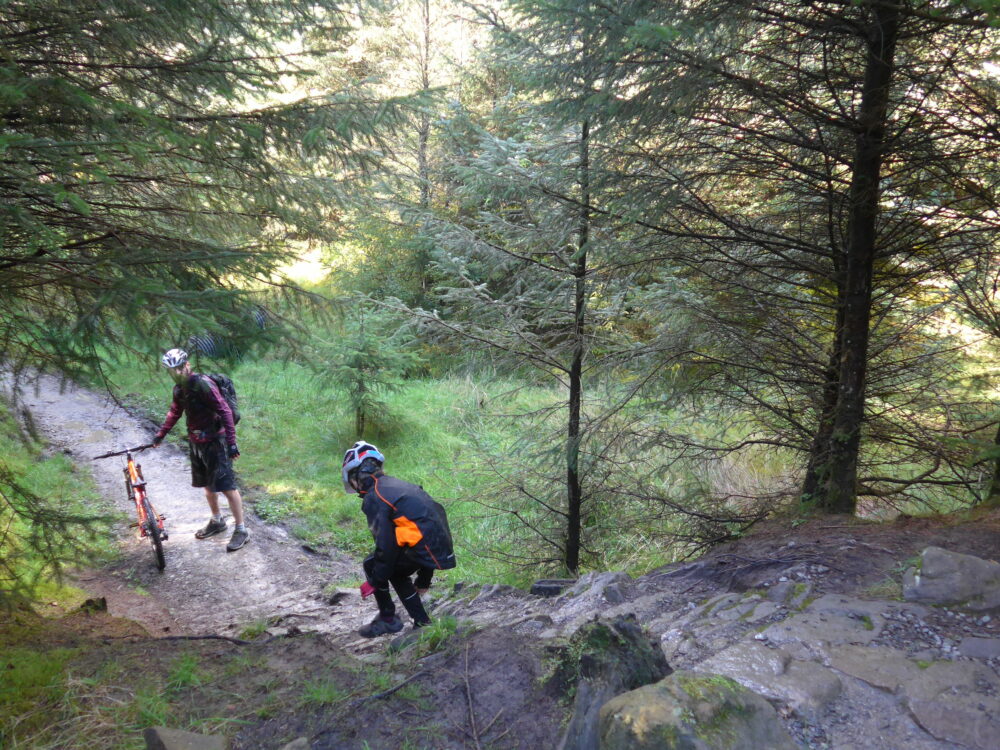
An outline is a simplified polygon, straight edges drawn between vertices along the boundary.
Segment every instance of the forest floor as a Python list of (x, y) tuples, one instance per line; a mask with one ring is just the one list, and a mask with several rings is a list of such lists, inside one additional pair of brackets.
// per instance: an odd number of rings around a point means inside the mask
[[(458, 632), (442, 627), (410, 644), (387, 638), (364, 640), (354, 633), (374, 612), (357, 594), (358, 562), (336, 553), (308, 551), (279, 526), (266, 524), (248, 513), (251, 543), (235, 553), (225, 552), (226, 534), (198, 542), (193, 534), (208, 518), (203, 492), (190, 487), (186, 455), (174, 445), (140, 454), (152, 498), (168, 519), (167, 570), (156, 572), (148, 545), (121, 523), (122, 557), (101, 570), (77, 571), (74, 583), (108, 604), (106, 613), (89, 608), (46, 619), (22, 611), (4, 625), (0, 648), (67, 649), (69, 679), (58, 716), (31, 735), (45, 704), (21, 717), (22, 736), (36, 738), (10, 747), (142, 747), (141, 727), (157, 724), (229, 736), (235, 748), (280, 748), (295, 737), (307, 737), (312, 748), (554, 748), (573, 704), (557, 674), (553, 632), (607, 612), (632, 612), (654, 640), (665, 642), (676, 614), (729, 592), (763, 591), (786, 580), (808, 582), (813, 598), (832, 593), (896, 603), (902, 571), (930, 544), (989, 559), (1000, 559), (1000, 515), (983, 511), (933, 519), (902, 517), (888, 523), (867, 523), (848, 518), (773, 521), (693, 562), (669, 566), (634, 580), (619, 575), (617, 596), (539, 598), (505, 587), (474, 588), (471, 594), (432, 590), (431, 611), (441, 623), (458, 617)], [(118, 459), (91, 462), (93, 455), (149, 442), (155, 427), (99, 395), (43, 377), (21, 395), (32, 425), (51, 447), (92, 470), (99, 488), (129, 517)], [(905, 716), (877, 742), (860, 719), (852, 730), (852, 715), (864, 711), (846, 692), (840, 702), (807, 726), (788, 716), (790, 730), (805, 747), (900, 747), (942, 748), (957, 746), (928, 737)], [(1000, 638), (1000, 617), (969, 620), (946, 610), (927, 614), (920, 626), (939, 639)], [(713, 634), (716, 652), (731, 644), (739, 634)]]

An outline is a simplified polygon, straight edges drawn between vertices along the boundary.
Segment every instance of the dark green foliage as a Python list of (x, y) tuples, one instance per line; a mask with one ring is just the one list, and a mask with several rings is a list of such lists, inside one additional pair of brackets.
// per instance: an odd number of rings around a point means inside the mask
[(326, 235), (331, 208), (344, 198), (343, 179), (359, 175), (374, 165), (380, 127), (399, 118), (399, 108), (340, 91), (276, 105), (268, 99), (294, 79), (305, 81), (309, 57), (287, 51), (298, 33), (320, 27), (339, 38), (347, 31), (336, 4), (275, 0), (236, 4), (166, 0), (158, 2), (33, 0), (0, 5), (0, 25), (4, 30), (4, 56), (0, 66), (0, 106), (5, 126), (0, 138), (0, 222), (4, 251), (0, 264), (0, 345), (9, 360), (57, 367), (69, 373), (98, 370), (97, 345), (112, 343), (147, 352), (183, 343), (192, 334), (222, 335), (233, 341), (276, 337), (277, 319), (262, 328), (254, 313), (263, 293), (287, 288), (276, 271), (289, 254), (288, 240)]
[[(592, 4), (570, 0), (553, 4), (516, 3), (533, 43), (552, 54), (552, 63), (537, 74), (560, 83), (546, 89), (562, 118), (589, 118), (606, 150), (614, 198), (594, 207), (646, 233), (647, 257), (656, 258), (661, 277), (651, 274), (640, 295), (670, 304), (645, 316), (650, 330), (681, 345), (669, 349), (711, 410), (746, 422), (722, 441), (666, 438), (693, 454), (736, 455), (763, 445), (798, 453), (807, 467), (806, 491), (828, 510), (852, 510), (856, 495), (927, 501), (974, 489), (978, 473), (966, 471), (969, 454), (954, 416), (969, 398), (957, 378), (962, 363), (954, 342), (942, 333), (943, 298), (932, 291), (945, 266), (990, 252), (996, 224), (992, 198), (995, 168), (979, 161), (987, 134), (993, 83), (978, 71), (997, 43), (983, 16), (963, 8), (947, 14), (926, 2), (904, 6), (896, 58), (888, 56), (884, 7), (876, 3), (802, 3), (776, 1)], [(693, 329), (678, 329), (676, 318), (697, 320)], [(971, 159), (980, 179), (964, 179)], [(585, 50), (575, 51), (570, 41), (582, 39)]]
[[(186, 345), (193, 335), (210, 344), (210, 356), (246, 354), (254, 344), (290, 340), (281, 305), (271, 305), (277, 295), (300, 297), (280, 272), (298, 242), (329, 237), (335, 228), (337, 207), (346, 202), (384, 153), (383, 134), (402, 120), (405, 102), (380, 100), (352, 79), (323, 93), (305, 95), (314, 55), (300, 49), (303, 34), (324, 51), (345, 44), (350, 24), (339, 3), (326, 0), (255, 0), (233, 3), (216, 0), (80, 0), (17, 0), (0, 4), (0, 120), (0, 359), (7, 368), (37, 367), (101, 381), (107, 356), (136, 357), (153, 364), (163, 349)], [(0, 463), (6, 511), (21, 520), (21, 540), (53, 570), (76, 548), (71, 524), (86, 519), (58, 515), (59, 498), (38, 496)]]

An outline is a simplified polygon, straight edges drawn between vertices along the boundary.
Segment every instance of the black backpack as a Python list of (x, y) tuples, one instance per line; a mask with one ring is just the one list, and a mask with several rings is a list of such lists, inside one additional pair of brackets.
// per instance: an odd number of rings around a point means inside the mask
[(234, 425), (239, 423), (241, 417), (238, 404), (238, 398), (234, 383), (227, 375), (219, 373), (212, 373), (207, 375), (216, 385), (229, 406), (232, 413)]

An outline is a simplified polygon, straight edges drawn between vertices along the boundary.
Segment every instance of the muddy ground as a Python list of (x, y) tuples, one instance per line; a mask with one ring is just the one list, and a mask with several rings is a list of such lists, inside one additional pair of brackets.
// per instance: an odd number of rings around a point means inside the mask
[[(190, 472), (186, 449), (168, 442), (138, 455), (151, 501), (164, 516), (170, 539), (165, 543), (166, 569), (161, 573), (155, 568), (150, 545), (124, 524), (118, 530), (124, 551), (121, 560), (107, 569), (78, 573), (77, 582), (95, 595), (106, 598), (110, 615), (136, 620), (152, 633), (234, 635), (248, 625), (267, 618), (324, 620), (336, 614), (318, 598), (325, 586), (358, 578), (357, 562), (343, 556), (319, 556), (309, 553), (281, 527), (263, 523), (248, 512), (246, 522), (252, 538), (244, 548), (233, 553), (225, 552), (232, 521), (226, 532), (201, 541), (193, 534), (205, 524), (210, 514), (203, 490), (190, 486)], [(150, 443), (157, 426), (130, 413), (107, 397), (45, 376), (20, 387), (19, 401), (29, 414), (33, 429), (55, 450), (62, 451), (81, 467), (89, 467), (101, 492), (132, 522), (136, 514), (125, 494), (122, 457), (93, 461), (93, 456)], [(165, 385), (163, 413), (169, 404), (169, 390)], [(229, 516), (225, 498), (220, 496), (223, 512)], [(182, 423), (173, 432), (183, 434)]]

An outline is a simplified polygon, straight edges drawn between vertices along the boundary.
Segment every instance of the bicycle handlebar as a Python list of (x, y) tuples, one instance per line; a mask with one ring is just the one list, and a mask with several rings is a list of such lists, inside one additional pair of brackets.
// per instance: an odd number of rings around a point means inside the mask
[(104, 459), (105, 458), (123, 455), (130, 453), (137, 453), (149, 448), (154, 447), (152, 443), (140, 446), (117, 451), (110, 452), (92, 458), (92, 460)]

